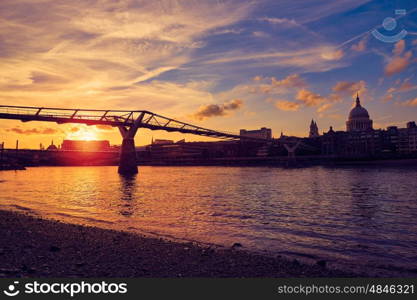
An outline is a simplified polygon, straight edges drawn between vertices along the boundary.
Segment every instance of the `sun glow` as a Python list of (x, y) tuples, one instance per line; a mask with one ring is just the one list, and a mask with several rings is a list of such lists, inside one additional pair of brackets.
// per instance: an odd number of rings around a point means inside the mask
[(86, 141), (99, 140), (98, 135), (96, 131), (92, 128), (77, 127), (73, 127), (66, 135), (65, 139), (72, 140), (82, 140)]

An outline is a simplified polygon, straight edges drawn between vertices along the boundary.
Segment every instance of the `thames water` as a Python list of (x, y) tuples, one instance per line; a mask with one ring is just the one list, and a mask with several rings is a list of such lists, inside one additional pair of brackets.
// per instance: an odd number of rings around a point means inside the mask
[(243, 249), (312, 263), (323, 260), (338, 267), (379, 272), (390, 270), (412, 274), (417, 271), (417, 169), (413, 167), (378, 167), (374, 166), (318, 167), (290, 169), (266, 167), (160, 167), (142, 166), (137, 176), (125, 177), (118, 175), (116, 167), (43, 167), (29, 168), (24, 171), (0, 171), (0, 209), (19, 210), (46, 218), (57, 219), (68, 222), (136, 232), (176, 240), (194, 241), (204, 244), (229, 247), (236, 243), (241, 244)]

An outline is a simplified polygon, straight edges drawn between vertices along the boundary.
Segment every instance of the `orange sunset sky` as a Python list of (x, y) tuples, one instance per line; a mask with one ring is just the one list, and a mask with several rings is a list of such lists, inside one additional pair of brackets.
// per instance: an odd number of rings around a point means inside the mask
[[(360, 93), (362, 103), (370, 113), (376, 128), (384, 128), (390, 125), (405, 126), (406, 121), (417, 120), (417, 32), (416, 1), (340, 0), (336, 1), (252, 0), (183, 1), (105, 0), (0, 0), (0, 104), (50, 107), (146, 110), (208, 128), (237, 133), (241, 128), (256, 129), (264, 126), (272, 128), (274, 136), (279, 136), (281, 130), (290, 135), (306, 136), (311, 119), (316, 119), (321, 133), (332, 126), (337, 130), (344, 130), (346, 118), (356, 93)], [(79, 125), (0, 120), (0, 142), (4, 141), (7, 147), (13, 147), (18, 138), (22, 148), (38, 148), (40, 143), (47, 146), (52, 140), (59, 145), (63, 139), (108, 139), (113, 144), (121, 144), (121, 139), (117, 129)], [(148, 144), (154, 138), (205, 140), (209, 138), (141, 129), (136, 138), (136, 145)], [(388, 36), (405, 28), (408, 36), (393, 43), (385, 43), (372, 37), (372, 28)], [(398, 24), (394, 33), (387, 32), (381, 25), (385, 17), (395, 17)], [(406, 9), (407, 15), (396, 17), (395, 9)]]

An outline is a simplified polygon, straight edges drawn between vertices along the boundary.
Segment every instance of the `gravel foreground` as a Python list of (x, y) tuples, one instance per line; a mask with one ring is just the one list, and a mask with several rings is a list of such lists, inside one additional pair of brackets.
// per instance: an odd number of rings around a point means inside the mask
[(47, 220), (15, 212), (0, 210), (0, 277), (147, 277), (159, 278), (166, 277), (232, 277), (236, 278), (273, 277), (357, 277), (357, 275), (335, 270), (327, 269), (324, 262), (320, 262), (316, 265), (305, 265), (298, 262), (286, 260), (280, 257), (274, 258), (238, 250), (239, 247), (228, 249), (221, 249), (201, 246), (191, 243), (178, 243), (155, 238), (144, 237), (136, 234), (79, 225), (68, 224), (57, 221)]

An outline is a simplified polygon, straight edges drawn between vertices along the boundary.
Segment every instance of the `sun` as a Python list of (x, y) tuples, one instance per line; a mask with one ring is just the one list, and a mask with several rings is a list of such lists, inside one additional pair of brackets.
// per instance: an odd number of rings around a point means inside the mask
[(87, 132), (85, 132), (81, 134), (80, 139), (88, 141), (95, 140), (97, 140), (97, 136), (95, 132), (89, 131)]
[(78, 127), (72, 127), (68, 133), (67, 131), (66, 138), (64, 139), (71, 140), (80, 140), (89, 141), (98, 140), (98, 135), (94, 128)]

